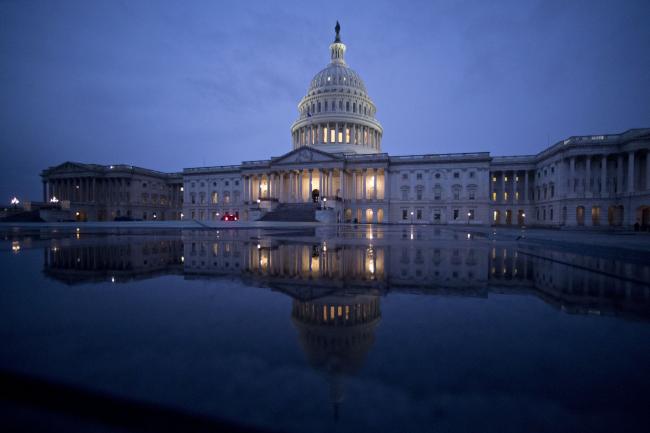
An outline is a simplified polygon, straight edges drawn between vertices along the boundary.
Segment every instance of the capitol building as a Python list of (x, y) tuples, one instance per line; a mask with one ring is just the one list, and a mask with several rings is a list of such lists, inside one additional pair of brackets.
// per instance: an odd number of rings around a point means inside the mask
[(337, 22), (335, 41), (329, 46), (329, 64), (311, 79), (306, 94), (298, 104), (298, 117), (291, 127), (291, 149), (286, 154), (257, 161), (245, 161), (238, 165), (187, 168), (177, 173), (164, 173), (127, 165), (102, 165), (68, 162), (42, 171), (44, 203), (57, 203), (60, 211), (51, 213), (53, 219), (97, 220), (132, 219), (218, 221), (225, 215), (233, 215), (244, 221), (319, 221), (325, 223), (460, 224), (487, 225), (582, 226), (650, 227), (650, 128), (630, 130), (616, 134), (567, 137), (534, 155), (516, 156), (494, 156), (487, 152), (393, 156), (382, 152), (383, 129), (376, 117), (377, 109), (360, 75), (347, 65), (346, 45), (342, 42)]

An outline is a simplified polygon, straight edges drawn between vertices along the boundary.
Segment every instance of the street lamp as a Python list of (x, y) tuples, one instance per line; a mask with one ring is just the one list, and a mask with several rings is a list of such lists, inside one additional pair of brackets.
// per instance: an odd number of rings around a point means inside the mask
[(327, 200), (327, 199), (325, 196), (323, 199), (323, 208), (326, 208)]
[(18, 198), (14, 196), (11, 200), (10, 202), (13, 207), (16, 208), (20, 202)]
[(413, 224), (413, 218), (414, 212), (412, 211), (410, 212), (411, 218), (411, 224)]
[(469, 226), (470, 222), (471, 212), (468, 211), (467, 216), (467, 223)]
[(59, 202), (59, 199), (55, 196), (54, 196), (50, 199), (50, 203), (51, 203), (55, 204)]

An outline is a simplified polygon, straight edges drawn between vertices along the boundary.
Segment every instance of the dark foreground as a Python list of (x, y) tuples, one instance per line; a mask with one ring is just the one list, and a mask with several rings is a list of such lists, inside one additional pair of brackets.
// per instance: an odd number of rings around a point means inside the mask
[(362, 227), (185, 231), (23, 229), (4, 231), (0, 258), (0, 325), (3, 335), (0, 351), (0, 416), (11, 431), (209, 431), (352, 432), (487, 431), (492, 432), (553, 431), (647, 431), (650, 388), (650, 257), (628, 245), (582, 248), (576, 243), (527, 240), (525, 232), (511, 237), (426, 227)]

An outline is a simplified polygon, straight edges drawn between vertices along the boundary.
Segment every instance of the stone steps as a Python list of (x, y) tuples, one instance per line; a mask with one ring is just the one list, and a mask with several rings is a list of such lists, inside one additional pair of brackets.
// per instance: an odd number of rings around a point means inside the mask
[(285, 204), (280, 204), (276, 209), (265, 214), (259, 221), (279, 221), (302, 222), (316, 222), (315, 211), (318, 205), (314, 203), (287, 203)]

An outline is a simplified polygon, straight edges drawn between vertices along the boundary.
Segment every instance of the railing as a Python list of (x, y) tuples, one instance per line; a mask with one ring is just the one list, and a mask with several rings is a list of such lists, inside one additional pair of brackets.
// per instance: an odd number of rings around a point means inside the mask
[(235, 171), (240, 169), (241, 165), (223, 165), (221, 166), (215, 166), (201, 167), (187, 168), (183, 169), (183, 173), (189, 173), (220, 170), (229, 171)]
[(413, 155), (409, 155), (391, 156), (390, 159), (393, 160), (427, 160), (444, 159), (465, 158), (469, 157), (482, 158), (489, 158), (490, 155), (489, 152), (475, 152), (471, 153), (457, 153), (435, 154)]

